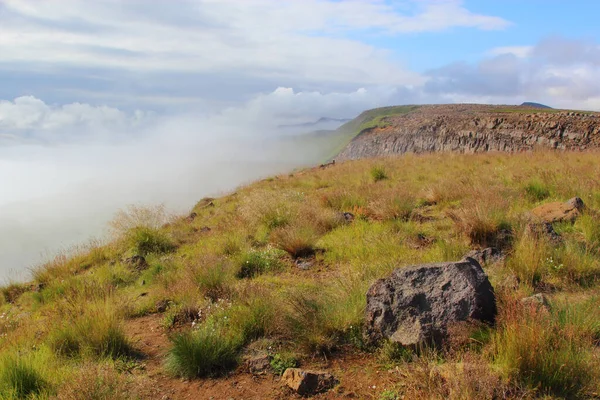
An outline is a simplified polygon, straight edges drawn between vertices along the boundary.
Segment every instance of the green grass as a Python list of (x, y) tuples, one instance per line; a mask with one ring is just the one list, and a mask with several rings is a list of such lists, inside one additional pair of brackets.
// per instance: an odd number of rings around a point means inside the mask
[(158, 254), (171, 252), (175, 250), (176, 246), (165, 232), (155, 228), (145, 227), (134, 227), (125, 234), (125, 239), (131, 251), (135, 254), (145, 256), (155, 253)]
[(173, 375), (188, 378), (211, 376), (216, 376), (235, 368), (238, 362), (240, 348), (242, 343), (240, 338), (230, 335), (226, 332), (209, 325), (204, 325), (199, 329), (192, 332), (186, 332), (172, 336), (172, 346), (166, 359), (166, 368)]
[(374, 182), (378, 182), (383, 180), (388, 179), (388, 177), (385, 170), (382, 166), (375, 166), (370, 170), (370, 174)]
[(531, 309), (523, 312), (513, 311), (517, 314), (509, 316), (503, 325), (493, 337), (494, 359), (508, 374), (528, 387), (539, 390), (543, 394), (562, 396), (569, 398), (577, 398), (584, 396), (589, 387), (596, 379), (591, 351), (575, 332), (557, 324), (556, 320), (542, 310)]
[(44, 372), (42, 372), (44, 368), (41, 364), (41, 360), (34, 357), (15, 354), (13, 355), (4, 355), (0, 361), (0, 397), (3, 399), (26, 399), (41, 395), (51, 390), (51, 385)]
[(550, 190), (545, 183), (537, 179), (533, 179), (525, 187), (525, 192), (528, 197), (531, 201), (541, 201), (547, 199), (551, 194)]
[(282, 254), (274, 249), (266, 249), (264, 250), (252, 250), (242, 255), (238, 262), (238, 269), (235, 275), (239, 278), (252, 278), (265, 273), (278, 271), (283, 268), (283, 264), (281, 261)]
[(294, 368), (298, 366), (298, 362), (296, 358), (293, 354), (285, 353), (276, 353), (270, 361), (270, 365), (276, 375), (283, 375), (286, 369), (290, 368)]
[(97, 357), (117, 358), (133, 354), (133, 349), (123, 330), (121, 321), (110, 304), (101, 304), (97, 305), (90, 305), (88, 309), (82, 310), (78, 307), (74, 309), (72, 315), (60, 321), (60, 327), (52, 331), (48, 338), (49, 345), (59, 355), (71, 357), (91, 355)]

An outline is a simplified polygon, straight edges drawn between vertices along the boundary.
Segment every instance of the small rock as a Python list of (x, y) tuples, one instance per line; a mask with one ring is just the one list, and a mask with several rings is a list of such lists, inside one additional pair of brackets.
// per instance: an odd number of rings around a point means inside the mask
[(162, 313), (166, 311), (171, 303), (170, 300), (163, 299), (163, 300), (156, 301), (155, 308), (158, 313)]
[(504, 257), (500, 250), (494, 247), (490, 247), (480, 250), (474, 250), (468, 253), (465, 257), (465, 259), (468, 257), (473, 259), (477, 261), (481, 265), (493, 263), (502, 260)]
[(539, 206), (532, 210), (531, 213), (537, 220), (547, 223), (562, 222), (574, 222), (581, 213), (585, 207), (582, 199), (575, 197), (564, 203), (559, 202), (547, 203)]
[(211, 228), (207, 226), (205, 226), (201, 228), (200, 231), (200, 232), (205, 233), (210, 232), (211, 230)]
[(190, 223), (194, 221), (194, 220), (197, 216), (197, 213), (196, 212), (192, 212), (186, 219), (186, 221)]
[(297, 368), (287, 368), (283, 374), (282, 379), (289, 387), (301, 395), (312, 395), (324, 392), (334, 387), (338, 382), (332, 374), (326, 372), (305, 370)]
[(128, 258), (124, 261), (127, 266), (137, 271), (141, 271), (147, 269), (149, 266), (147, 262), (143, 256), (139, 255), (135, 255), (133, 256)]
[(314, 264), (314, 258), (300, 258), (296, 260), (295, 261), (295, 265), (300, 269), (304, 270), (308, 270), (312, 268)]
[(354, 221), (355, 217), (354, 214), (353, 214), (349, 212), (345, 212), (344, 211), (343, 216), (346, 222), (350, 222)]
[(271, 369), (270, 362), (270, 356), (267, 354), (261, 354), (250, 358), (246, 360), (246, 364), (250, 373), (257, 375), (264, 374)]
[(527, 306), (532, 306), (538, 308), (543, 308), (548, 309), (550, 308), (550, 304), (547, 298), (544, 294), (540, 293), (534, 295), (529, 297), (523, 298), (520, 300), (522, 305)]

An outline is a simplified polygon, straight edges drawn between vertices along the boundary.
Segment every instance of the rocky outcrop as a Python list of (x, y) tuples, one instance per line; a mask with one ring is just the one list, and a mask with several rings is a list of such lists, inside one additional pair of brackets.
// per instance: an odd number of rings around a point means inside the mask
[(360, 132), (336, 158), (342, 160), (394, 155), (410, 153), (445, 152), (476, 153), (493, 151), (508, 152), (519, 152), (543, 148), (563, 150), (582, 150), (600, 147), (600, 113), (579, 112), (537, 109), (532, 107), (517, 106), (449, 105), (420, 106), (408, 113), (384, 117), (376, 127), (370, 127)]
[(374, 343), (382, 339), (388, 339), (406, 346), (427, 343), (441, 344), (447, 336), (449, 327), (457, 322), (473, 320), (493, 323), (497, 312), (494, 291), (486, 275), (478, 262), (470, 258), (464, 260), (457, 262), (419, 265), (397, 269), (387, 278), (378, 280), (368, 291), (365, 324), (365, 336), (369, 342)]

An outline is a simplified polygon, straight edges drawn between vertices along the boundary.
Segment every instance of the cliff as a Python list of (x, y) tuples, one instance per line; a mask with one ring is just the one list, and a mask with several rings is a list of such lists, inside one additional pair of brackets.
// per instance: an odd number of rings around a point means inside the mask
[[(388, 108), (371, 110), (363, 114), (340, 129), (356, 128), (356, 135), (338, 155), (337, 160), (343, 160), (411, 153), (446, 152), (475, 153), (492, 151), (511, 152), (529, 151), (538, 148), (547, 148), (563, 150), (583, 150), (600, 147), (600, 113), (535, 108), (526, 106), (459, 105), (434, 105)], [(381, 110), (380, 116), (377, 110)]]

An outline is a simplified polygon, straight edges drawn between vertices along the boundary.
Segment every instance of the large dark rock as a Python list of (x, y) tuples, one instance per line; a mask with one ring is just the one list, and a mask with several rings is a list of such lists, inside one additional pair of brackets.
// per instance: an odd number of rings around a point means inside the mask
[(407, 346), (423, 343), (441, 344), (448, 335), (448, 327), (454, 323), (463, 321), (476, 320), (490, 323), (494, 322), (497, 310), (494, 291), (486, 275), (478, 262), (470, 257), (462, 261), (420, 265), (397, 269), (387, 278), (378, 280), (367, 292), (365, 335), (368, 341), (373, 343), (385, 338)]

